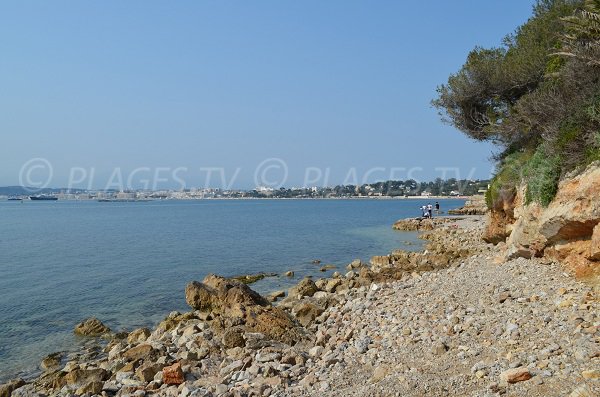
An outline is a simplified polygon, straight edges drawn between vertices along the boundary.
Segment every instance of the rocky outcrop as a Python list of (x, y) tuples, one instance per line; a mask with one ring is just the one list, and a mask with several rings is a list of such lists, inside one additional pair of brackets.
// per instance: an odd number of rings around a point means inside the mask
[(213, 318), (213, 325), (217, 331), (223, 331), (234, 326), (243, 326), (247, 331), (263, 333), (268, 338), (293, 345), (298, 342), (306, 339), (307, 335), (299, 324), (289, 315), (280, 308), (271, 306), (270, 302), (241, 282), (214, 275), (208, 275), (202, 283), (194, 281), (188, 284), (186, 288), (186, 302), (193, 308)]
[(96, 337), (104, 335), (110, 333), (111, 329), (106, 326), (99, 320), (93, 317), (87, 319), (76, 325), (74, 332), (76, 334), (82, 336)]
[(14, 391), (26, 384), (25, 383), (23, 379), (16, 379), (4, 384), (0, 385), (0, 397), (10, 397), (13, 391)]
[(434, 229), (439, 226), (443, 225), (447, 223), (456, 221), (461, 219), (459, 218), (435, 217), (431, 219), (427, 218), (411, 218), (403, 219), (399, 220), (393, 224), (393, 229), (401, 231), (429, 231)]
[(449, 215), (484, 215), (488, 212), (488, 208), (484, 196), (480, 195), (481, 196), (474, 196), (470, 199), (466, 201), (464, 206), (456, 209), (450, 209), (448, 212)]
[(564, 263), (579, 276), (589, 276), (599, 273), (600, 249), (599, 250), (600, 233), (598, 226), (600, 218), (600, 163), (596, 162), (577, 175), (569, 175), (561, 181), (554, 199), (546, 209), (536, 203), (524, 204), (525, 190), (524, 185), (509, 203), (505, 200), (494, 208), (488, 217), (488, 226), (484, 234), (484, 240), (495, 243), (506, 240), (505, 260), (520, 257), (528, 258), (542, 256)]

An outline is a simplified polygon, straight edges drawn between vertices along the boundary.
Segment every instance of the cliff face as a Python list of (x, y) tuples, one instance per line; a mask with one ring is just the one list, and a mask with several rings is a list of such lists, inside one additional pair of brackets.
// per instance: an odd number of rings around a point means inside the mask
[(562, 262), (568, 266), (580, 277), (600, 274), (600, 162), (591, 165), (581, 174), (566, 178), (561, 182), (555, 198), (546, 209), (535, 203), (526, 205), (524, 199), (525, 187), (521, 188), (512, 199), (493, 208), (489, 216), (484, 240), (495, 243), (505, 241), (506, 247), (506, 259), (521, 257), (545, 257)]

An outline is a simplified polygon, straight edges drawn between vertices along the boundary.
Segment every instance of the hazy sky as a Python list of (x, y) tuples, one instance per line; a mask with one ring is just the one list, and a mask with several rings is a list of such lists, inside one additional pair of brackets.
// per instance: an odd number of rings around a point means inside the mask
[[(360, 1), (301, 1), (51, 1), (18, 1), (0, 3), (0, 159), (0, 185), (17, 185), (23, 181), (60, 187), (81, 180), (76, 186), (100, 188), (120, 183), (142, 185), (158, 178), (157, 186), (195, 186), (231, 184), (235, 187), (253, 187), (256, 183), (288, 186), (321, 185), (393, 179), (429, 180), (442, 175), (442, 168), (457, 167), (462, 177), (486, 178), (490, 175), (492, 146), (470, 141), (454, 129), (441, 123), (429, 103), (435, 96), (435, 88), (461, 67), (469, 50), (477, 45), (493, 46), (530, 16), (533, 1), (514, 0)], [(457, 176), (454, 171), (446, 171), (446, 177)]]

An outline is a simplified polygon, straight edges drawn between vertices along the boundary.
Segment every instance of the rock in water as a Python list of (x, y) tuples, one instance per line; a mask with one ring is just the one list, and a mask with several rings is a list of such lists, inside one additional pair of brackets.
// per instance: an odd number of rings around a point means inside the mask
[(176, 363), (168, 367), (163, 368), (162, 372), (163, 376), (163, 383), (170, 385), (178, 385), (183, 384), (185, 380), (183, 372), (180, 363)]
[(306, 331), (288, 314), (278, 307), (273, 307), (267, 300), (244, 284), (237, 281), (214, 275), (208, 275), (202, 283), (194, 281), (188, 284), (186, 288), (186, 302), (193, 308), (202, 312), (210, 313), (214, 318), (218, 318), (223, 327), (235, 325), (243, 325), (248, 332), (258, 332), (264, 334), (267, 338), (293, 345), (306, 338)]
[(45, 371), (56, 369), (60, 366), (61, 362), (62, 357), (63, 359), (63, 353), (61, 352), (55, 352), (57, 353), (52, 353), (47, 356), (42, 360), (41, 364), (41, 368)]
[(524, 367), (517, 368), (511, 369), (502, 372), (500, 376), (501, 380), (505, 381), (512, 384), (515, 383), (529, 380), (532, 376), (528, 369)]
[(85, 336), (95, 337), (110, 333), (111, 330), (100, 321), (96, 318), (92, 317), (87, 319), (80, 323), (75, 326), (74, 333), (78, 335)]

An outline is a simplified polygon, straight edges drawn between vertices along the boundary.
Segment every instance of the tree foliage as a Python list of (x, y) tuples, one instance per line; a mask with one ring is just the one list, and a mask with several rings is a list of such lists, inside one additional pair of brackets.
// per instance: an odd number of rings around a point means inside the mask
[(530, 197), (547, 204), (561, 175), (600, 157), (600, 143), (598, 139), (600, 128), (600, 0), (539, 0), (534, 7), (532, 17), (512, 34), (505, 37), (500, 47), (489, 49), (477, 47), (468, 54), (466, 62), (458, 72), (450, 76), (447, 83), (438, 88), (438, 96), (432, 103), (439, 111), (443, 119), (473, 139), (494, 142), (500, 149), (497, 159), (499, 163), (498, 176), (502, 174), (502, 167), (509, 163), (505, 158), (515, 152), (537, 153), (530, 160), (537, 162), (530, 169), (542, 176), (536, 179), (529, 178)]

